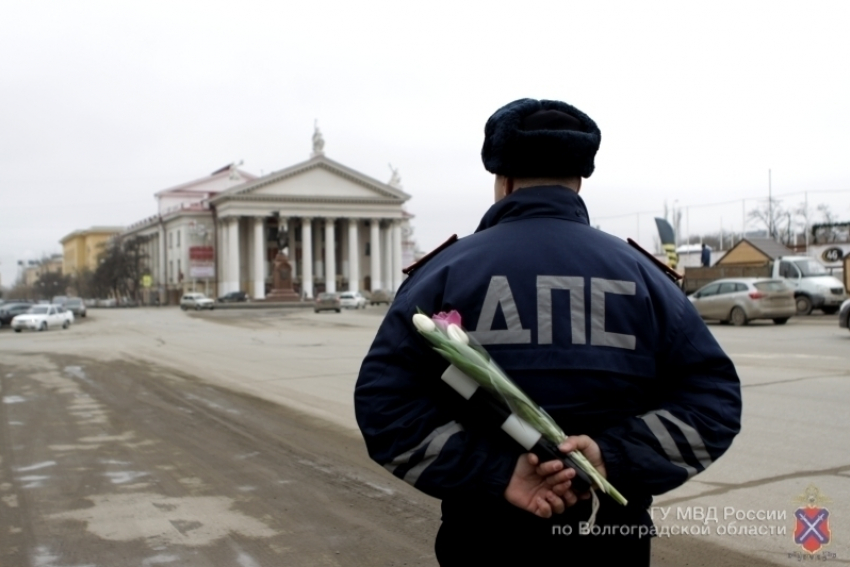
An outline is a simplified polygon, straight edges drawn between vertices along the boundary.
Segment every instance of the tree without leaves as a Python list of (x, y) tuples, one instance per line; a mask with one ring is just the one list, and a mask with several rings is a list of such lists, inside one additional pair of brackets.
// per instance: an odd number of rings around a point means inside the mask
[(750, 210), (747, 215), (749, 220), (766, 229), (767, 232), (770, 237), (786, 245), (792, 245), (795, 233), (794, 213), (786, 209), (782, 206), (781, 200), (774, 198), (770, 198), (755, 208)]
[(838, 216), (830, 208), (827, 204), (822, 203), (817, 206), (817, 212), (821, 214), (819, 222), (822, 226), (818, 227), (817, 232), (813, 231), (814, 241), (824, 243), (838, 242), (846, 238), (847, 232), (846, 226), (841, 226)]
[(138, 299), (139, 284), (142, 276), (146, 270), (146, 261), (148, 257), (144, 247), (151, 237), (141, 236), (126, 238), (115, 238), (109, 242), (99, 257), (99, 265), (92, 278), (92, 285), (101, 297), (111, 293), (116, 298), (128, 297), (134, 299)]
[(37, 296), (42, 299), (50, 299), (58, 295), (64, 295), (71, 282), (70, 276), (64, 275), (57, 271), (46, 271), (40, 275), (38, 279), (34, 282), (34, 290)]
[(95, 290), (94, 279), (94, 272), (86, 267), (73, 274), (71, 285), (79, 297), (92, 298), (97, 297), (98, 295)]

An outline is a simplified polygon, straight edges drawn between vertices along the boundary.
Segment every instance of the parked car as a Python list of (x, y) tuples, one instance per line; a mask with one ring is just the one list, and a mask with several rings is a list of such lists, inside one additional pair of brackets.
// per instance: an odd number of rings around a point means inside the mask
[(26, 313), (33, 305), (29, 303), (3, 303), (0, 307), (0, 326), (5, 325), (9, 325), (15, 316)]
[(850, 298), (849, 300), (844, 301), (840, 308), (839, 315), (839, 327), (842, 328), (850, 329)]
[(393, 295), (390, 291), (386, 290), (376, 290), (371, 292), (369, 300), (370, 305), (375, 305), (383, 303), (389, 305), (393, 299)]
[(738, 279), (743, 277), (783, 280), (794, 292), (798, 315), (810, 315), (813, 309), (818, 309), (829, 315), (836, 313), (847, 296), (843, 283), (828, 273), (822, 264), (814, 258), (806, 256), (782, 256), (763, 266), (718, 265), (710, 267), (686, 267), (683, 289), (688, 293), (721, 278), (726, 279), (728, 273)]
[(358, 291), (348, 291), (340, 293), (341, 307), (349, 309), (365, 309), (368, 303), (365, 297)]
[(81, 298), (75, 297), (67, 298), (64, 303), (64, 307), (69, 310), (73, 313), (75, 317), (86, 317), (87, 313), (87, 309), (85, 304)]
[(224, 303), (235, 302), (245, 302), (249, 300), (248, 294), (243, 291), (234, 291), (226, 294), (218, 298), (218, 302)]
[(731, 278), (714, 281), (688, 297), (703, 319), (713, 319), (731, 323), (737, 326), (745, 325), (750, 321), (756, 319), (772, 319), (775, 324), (785, 324), (797, 311), (793, 289), (782, 280), (763, 278)]
[(314, 306), (314, 312), (318, 313), (322, 311), (332, 310), (338, 313), (341, 312), (341, 304), (340, 295), (337, 293), (324, 292), (317, 295)]
[(199, 292), (191, 292), (183, 295), (180, 300), (180, 306), (182, 310), (194, 309), (197, 310), (206, 309), (213, 310), (214, 308), (215, 302), (204, 294)]
[(74, 320), (72, 312), (59, 305), (49, 304), (32, 306), (26, 313), (15, 316), (12, 320), (11, 325), (15, 332), (20, 332), (25, 329), (44, 331), (54, 327), (60, 327), (66, 329), (70, 327)]

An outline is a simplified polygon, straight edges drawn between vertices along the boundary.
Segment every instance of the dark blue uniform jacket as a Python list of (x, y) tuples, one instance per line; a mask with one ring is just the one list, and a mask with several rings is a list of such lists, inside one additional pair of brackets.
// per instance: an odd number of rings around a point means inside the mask
[[(479, 427), (476, 420), (465, 413), (465, 400), (439, 379), (448, 365), (416, 331), (410, 319), (418, 308), (428, 314), (457, 309), (463, 317), (463, 326), (479, 340), (512, 379), (557, 420), (567, 434), (589, 434), (601, 447), (610, 481), (631, 500), (628, 508), (609, 516), (609, 521), (649, 521), (645, 512), (653, 496), (667, 492), (710, 465), (726, 451), (740, 428), (741, 393), (735, 368), (684, 295), (660, 269), (627, 244), (590, 226), (587, 211), (577, 192), (549, 186), (520, 189), (492, 206), (473, 235), (460, 239), (413, 272), (400, 289), (361, 367), (354, 395), (357, 420), (373, 459), (423, 492), (443, 500), (443, 521), (511, 513), (503, 494), (522, 449), (502, 432)], [(602, 513), (619, 505), (603, 500)]]

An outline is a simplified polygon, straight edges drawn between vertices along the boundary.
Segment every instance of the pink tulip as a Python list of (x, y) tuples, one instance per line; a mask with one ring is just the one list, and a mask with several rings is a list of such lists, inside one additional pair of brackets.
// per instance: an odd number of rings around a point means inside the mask
[(437, 326), (443, 331), (445, 332), (450, 324), (461, 326), (461, 316), (457, 310), (453, 310), (449, 312), (441, 312), (433, 316), (432, 319)]

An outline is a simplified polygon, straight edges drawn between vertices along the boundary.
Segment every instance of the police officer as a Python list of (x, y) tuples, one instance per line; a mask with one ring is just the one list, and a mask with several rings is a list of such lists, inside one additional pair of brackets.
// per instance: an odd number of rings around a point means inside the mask
[[(675, 488), (710, 465), (727, 450), (740, 427), (741, 400), (739, 380), (734, 367), (683, 294), (650, 259), (622, 241), (592, 228), (580, 192), (583, 180), (592, 174), (601, 131), (587, 115), (562, 101), (520, 99), (501, 108), (487, 121), (482, 156), (485, 168), (495, 175), (495, 201), (473, 235), (448, 243), (412, 267), (363, 362), (355, 390), (356, 416), (371, 457), (399, 478), (442, 501), (442, 522), (434, 548), (440, 565), (502, 565), (556, 558), (560, 564), (608, 558), (622, 565), (649, 565), (651, 521), (647, 512), (652, 497)], [(429, 314), (457, 309), (463, 318), (463, 325), (490, 353), (497, 363), (572, 436), (561, 448), (566, 452), (578, 449), (630, 500), (625, 507), (602, 495), (594, 529), (587, 530), (592, 501), (572, 489), (573, 472), (558, 461), (541, 462), (467, 406), (464, 399), (439, 379), (449, 366), (416, 331), (410, 320), (418, 308)]]

